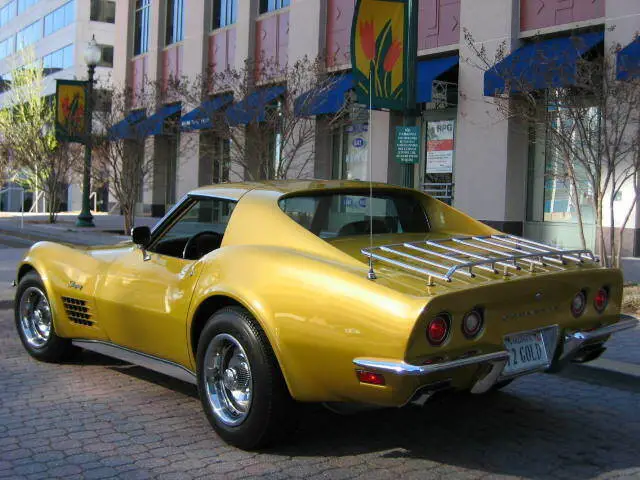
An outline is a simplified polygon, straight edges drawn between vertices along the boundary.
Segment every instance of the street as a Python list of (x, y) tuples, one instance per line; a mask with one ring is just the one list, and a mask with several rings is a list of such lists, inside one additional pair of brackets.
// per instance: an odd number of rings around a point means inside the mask
[[(560, 376), (540, 374), (520, 379), (499, 393), (477, 396), (459, 394), (438, 397), (421, 409), (414, 406), (399, 410), (377, 410), (350, 416), (338, 416), (316, 405), (304, 408), (297, 433), (286, 444), (261, 453), (247, 453), (224, 444), (210, 427), (202, 411), (194, 386), (92, 353), (83, 352), (73, 362), (62, 365), (46, 364), (31, 359), (20, 345), (13, 322), (8, 283), (23, 249), (11, 248), (16, 240), (10, 239), (0, 251), (1, 310), (0, 315), (0, 479), (197, 478), (445, 478), (640, 478), (638, 443), (640, 437), (639, 378), (577, 366)], [(638, 362), (628, 349), (638, 345), (623, 339), (612, 342), (612, 359)], [(613, 351), (627, 349), (627, 355), (615, 355)]]

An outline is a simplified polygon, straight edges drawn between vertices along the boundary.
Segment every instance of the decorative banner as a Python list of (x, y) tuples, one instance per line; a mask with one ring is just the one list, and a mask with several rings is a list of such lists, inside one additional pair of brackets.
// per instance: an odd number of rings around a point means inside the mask
[(420, 155), (420, 126), (397, 126), (396, 131), (395, 160), (402, 164), (414, 164), (419, 163)]
[(454, 137), (455, 120), (444, 120), (442, 121), (429, 121), (427, 127), (427, 136), (426, 173), (452, 173), (453, 169)]
[(86, 132), (86, 85), (85, 81), (57, 80), (56, 89), (56, 136), (60, 141), (77, 142), (84, 143)]
[(407, 47), (410, 39), (408, 21), (408, 4), (410, 0), (357, 0), (352, 27), (351, 46), (352, 68), (356, 92), (359, 103), (369, 105), (371, 87), (371, 98), (374, 108), (387, 108), (395, 110), (405, 110), (408, 104), (407, 93), (407, 85), (411, 85), (407, 77), (408, 72), (406, 59)]

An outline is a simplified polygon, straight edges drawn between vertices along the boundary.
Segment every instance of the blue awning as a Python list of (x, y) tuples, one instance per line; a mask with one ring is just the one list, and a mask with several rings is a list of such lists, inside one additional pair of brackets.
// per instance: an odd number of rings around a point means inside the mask
[(226, 113), (228, 120), (231, 125), (248, 124), (252, 122), (261, 122), (265, 120), (265, 110), (266, 106), (284, 93), (286, 89), (284, 86), (274, 86), (260, 89), (250, 94), (239, 102), (232, 105), (227, 109)]
[(604, 32), (581, 34), (569, 37), (556, 37), (533, 43), (526, 44), (513, 52), (486, 72), (484, 76), (484, 94), (489, 97), (505, 92), (505, 82), (511, 83), (510, 92), (522, 91), (524, 86), (528, 90), (534, 90), (567, 86), (575, 84), (577, 68), (577, 60), (586, 54), (604, 41)]
[(221, 95), (204, 102), (198, 107), (181, 117), (181, 129), (184, 131), (198, 130), (212, 128), (211, 119), (216, 112), (233, 101), (233, 95)]
[(131, 112), (121, 121), (111, 127), (108, 132), (110, 137), (114, 139), (134, 139), (136, 135), (135, 127), (137, 123), (141, 121), (145, 118), (146, 114), (144, 110), (136, 110)]
[[(343, 107), (346, 93), (355, 87), (352, 73), (335, 76), (335, 82), (330, 86), (329, 90), (321, 95), (312, 90), (301, 95), (295, 100), (295, 111), (296, 115), (310, 116), (335, 113)], [(456, 55), (419, 61), (416, 67), (416, 103), (431, 102), (433, 81), (453, 68), (458, 64), (460, 58)]]
[(139, 136), (161, 135), (165, 133), (165, 121), (167, 118), (180, 112), (181, 108), (180, 103), (174, 103), (172, 104), (164, 105), (154, 114), (136, 125), (136, 129)]
[(617, 57), (617, 79), (622, 80), (628, 80), (640, 77), (640, 37), (637, 37), (634, 41), (618, 52)]
[(349, 73), (333, 77), (332, 82), (326, 85), (322, 90), (326, 90), (320, 94), (319, 89), (311, 90), (299, 96), (295, 101), (295, 114), (301, 116), (310, 116), (335, 113), (341, 109), (345, 102), (345, 96), (349, 90), (354, 88), (353, 74)]
[(432, 85), (439, 77), (458, 65), (459, 61), (459, 56), (455, 55), (424, 60), (418, 62), (416, 68), (416, 102), (421, 103), (430, 102), (432, 99)]

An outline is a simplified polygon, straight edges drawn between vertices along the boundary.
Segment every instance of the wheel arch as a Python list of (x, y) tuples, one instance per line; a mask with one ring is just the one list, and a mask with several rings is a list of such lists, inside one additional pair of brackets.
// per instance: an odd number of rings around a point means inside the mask
[(264, 333), (273, 352), (290, 394), (294, 394), (288, 379), (286, 370), (276, 343), (273, 340), (271, 331), (267, 328), (266, 323), (259, 313), (247, 302), (229, 293), (217, 292), (219, 293), (213, 293), (202, 300), (194, 310), (189, 327), (188, 337), (189, 343), (189, 352), (195, 371), (195, 362), (199, 337), (208, 319), (215, 313), (223, 308), (233, 306), (239, 307), (247, 310), (257, 323)]

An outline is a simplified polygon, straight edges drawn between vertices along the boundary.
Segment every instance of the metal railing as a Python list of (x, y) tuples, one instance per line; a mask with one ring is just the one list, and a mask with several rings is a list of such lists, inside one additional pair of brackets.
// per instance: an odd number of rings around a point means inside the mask
[(404, 270), (428, 277), (429, 285), (434, 278), (450, 283), (455, 275), (470, 278), (476, 277), (475, 269), (494, 275), (510, 276), (510, 271), (527, 271), (532, 273), (548, 267), (563, 270), (567, 264), (579, 265), (587, 262), (594, 263), (598, 261), (591, 251), (580, 249), (568, 250), (550, 246), (509, 234), (496, 234), (498, 235), (456, 237), (385, 245), (366, 248), (360, 250), (367, 258), (394, 266)]

